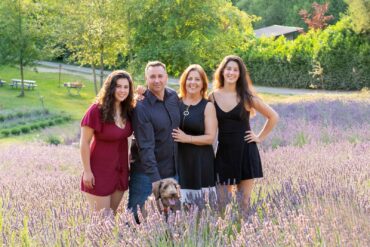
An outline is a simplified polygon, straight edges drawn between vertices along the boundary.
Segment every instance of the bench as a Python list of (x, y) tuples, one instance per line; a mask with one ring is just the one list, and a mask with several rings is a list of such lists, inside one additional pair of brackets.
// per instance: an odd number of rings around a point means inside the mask
[[(33, 89), (32, 90), (36, 87), (37, 87), (36, 81), (30, 80), (23, 80), (24, 84), (23, 82), (24, 88), (27, 88), (29, 90)], [(13, 88), (20, 88), (22, 87), (22, 83), (20, 79), (12, 79), (12, 81), (9, 85)]]
[(71, 91), (72, 89), (76, 90), (77, 94), (80, 95), (80, 92), (81, 90), (84, 86), (84, 84), (80, 82), (66, 82), (65, 84), (64, 82), (64, 87), (67, 89), (68, 93), (68, 94), (72, 95)]
[(6, 85), (6, 81), (5, 81), (1, 79), (0, 80), (0, 87), (2, 87), (5, 83)]

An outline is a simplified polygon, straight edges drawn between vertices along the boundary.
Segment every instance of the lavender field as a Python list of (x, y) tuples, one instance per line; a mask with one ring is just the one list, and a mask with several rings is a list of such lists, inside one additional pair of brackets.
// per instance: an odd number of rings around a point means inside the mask
[[(81, 167), (78, 148), (71, 146), (51, 146), (40, 143), (19, 144), (0, 146), (0, 246), (217, 246), (370, 246), (370, 100), (318, 100), (305, 102), (273, 105), (280, 115), (280, 122), (268, 140), (260, 146), (265, 178), (257, 181), (250, 210), (246, 213), (239, 210), (238, 198), (229, 198), (225, 201), (215, 201), (213, 196), (208, 197), (197, 207), (170, 215), (167, 221), (149, 201), (148, 206), (148, 216), (141, 225), (136, 225), (131, 214), (125, 210), (126, 198), (115, 217), (104, 217), (99, 214), (91, 214), (87, 209), (87, 204), (79, 190)], [(258, 115), (252, 122), (253, 128), (258, 129), (262, 122)]]

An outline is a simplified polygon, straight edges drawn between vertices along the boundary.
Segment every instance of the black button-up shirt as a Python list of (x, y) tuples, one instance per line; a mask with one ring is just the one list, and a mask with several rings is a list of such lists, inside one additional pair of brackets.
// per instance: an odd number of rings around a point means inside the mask
[(134, 134), (138, 150), (139, 157), (135, 157), (135, 152), (132, 153), (134, 162), (131, 166), (131, 170), (145, 173), (149, 176), (152, 182), (158, 181), (163, 178), (172, 177), (176, 175), (177, 165), (177, 144), (172, 137), (172, 130), (179, 127), (180, 122), (179, 101), (178, 97), (175, 91), (165, 87), (164, 101), (160, 100), (148, 90), (144, 93), (145, 99), (137, 103), (133, 113), (133, 122)]

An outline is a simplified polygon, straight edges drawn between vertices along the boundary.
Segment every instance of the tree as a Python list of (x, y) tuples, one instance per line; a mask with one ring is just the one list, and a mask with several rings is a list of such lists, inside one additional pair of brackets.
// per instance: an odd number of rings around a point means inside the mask
[[(132, 7), (131, 16), (129, 26), (133, 28), (130, 33), (132, 50), (134, 55), (132, 62), (136, 68), (141, 67), (150, 60), (161, 60), (168, 65), (168, 71), (172, 74), (177, 76), (191, 63), (199, 63), (209, 71), (215, 67), (222, 57), (233, 52), (246, 41), (248, 35), (252, 33), (251, 23), (254, 19), (245, 13), (232, 6), (231, 2), (223, 0), (205, 1), (188, 1), (182, 0), (170, 1), (148, 0), (137, 0)], [(135, 8), (135, 6), (141, 6), (141, 8)]]
[(29, 0), (2, 0), (0, 4), (0, 64), (18, 64), (20, 68), (20, 75), (22, 84), (21, 87), (20, 97), (24, 97), (24, 68), (28, 65), (32, 65), (35, 61), (47, 53), (43, 46), (43, 40), (46, 34), (44, 28), (45, 20), (43, 15), (46, 7), (43, 3)]
[(319, 4), (315, 2), (312, 5), (313, 13), (311, 14), (309, 13), (305, 10), (304, 9), (299, 12), (299, 14), (304, 21), (307, 25), (309, 29), (313, 29), (315, 30), (319, 29), (321, 30), (325, 28), (328, 24), (327, 22), (332, 19), (334, 19), (332, 15), (327, 16), (325, 15), (328, 10), (329, 5), (327, 4), (329, 3)]
[[(306, 9), (310, 8), (312, 4), (315, 0), (239, 0), (240, 1), (236, 1), (235, 5), (249, 14), (260, 16), (261, 20), (254, 25), (257, 28), (273, 25), (282, 25), (303, 27), (305, 24), (300, 17), (298, 13), (302, 9)], [(322, 4), (327, 2), (330, 6), (328, 13), (334, 17), (329, 23), (332, 24), (336, 23), (340, 18), (340, 13), (344, 13), (347, 9), (347, 5), (344, 0), (316, 0), (318, 3)]]
[(364, 33), (369, 32), (370, 28), (370, 1), (368, 0), (350, 0), (352, 1), (347, 0), (347, 2), (349, 6), (348, 12), (352, 22), (352, 28), (355, 32), (360, 33)]
[[(122, 7), (126, 3), (116, 0), (78, 0), (80, 1), (65, 0), (60, 3), (59, 8), (63, 14), (58, 21), (60, 25), (58, 35), (61, 41), (72, 54), (71, 59), (76, 61), (82, 65), (86, 64), (91, 65), (93, 71), (95, 90), (96, 95), (103, 84), (104, 74), (104, 68), (116, 65), (120, 55), (126, 56), (127, 52), (128, 36), (126, 23), (122, 20), (125, 14)], [(97, 85), (96, 72), (96, 67), (100, 68), (100, 86)]]

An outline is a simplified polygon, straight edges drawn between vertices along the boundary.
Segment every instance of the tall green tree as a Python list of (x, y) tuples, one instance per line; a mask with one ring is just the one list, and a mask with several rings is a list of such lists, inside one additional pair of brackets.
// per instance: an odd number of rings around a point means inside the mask
[[(132, 62), (137, 67), (143, 66), (147, 61), (160, 59), (167, 64), (169, 72), (174, 75), (178, 75), (183, 71), (185, 67), (192, 63), (198, 63), (205, 67), (209, 71), (213, 69), (223, 56), (232, 53), (245, 42), (249, 34), (252, 34), (251, 22), (255, 19), (231, 5), (230, 1), (221, 0), (207, 1), (196, 1), (178, 0), (174, 1), (146, 0), (138, 0), (132, 2), (131, 15), (129, 26), (133, 28), (130, 33), (131, 41), (131, 47), (134, 55)], [(140, 6), (140, 8), (135, 8), (135, 6)]]
[(47, 6), (43, 2), (27, 0), (2, 0), (0, 3), (0, 64), (4, 64), (19, 65), (21, 81), (22, 82), (20, 96), (21, 97), (25, 96), (24, 89), (24, 68), (28, 65), (32, 65), (34, 61), (42, 57), (47, 53), (44, 44), (45, 44), (44, 39), (47, 34), (44, 29)]
[[(72, 53), (71, 59), (83, 65), (91, 65), (93, 71), (95, 90), (96, 94), (103, 84), (104, 74), (104, 68), (117, 65), (119, 56), (126, 56), (127, 52), (128, 38), (128, 33), (124, 15), (123, 7), (126, 2), (117, 0), (66, 0), (59, 3), (59, 7), (62, 15), (56, 19), (60, 26), (58, 33), (60, 39), (60, 43), (65, 45), (68, 51)], [(99, 87), (97, 81), (96, 68), (100, 68), (100, 82)]]

